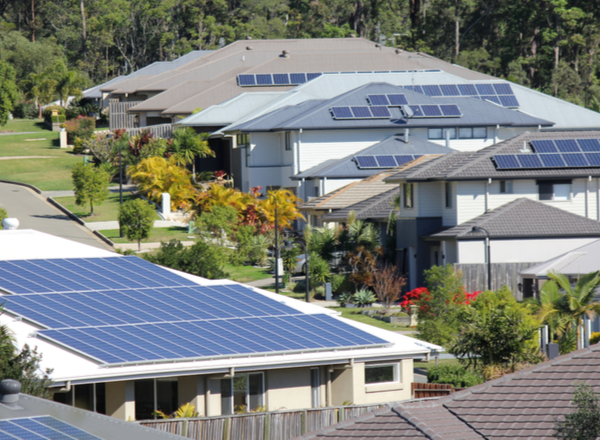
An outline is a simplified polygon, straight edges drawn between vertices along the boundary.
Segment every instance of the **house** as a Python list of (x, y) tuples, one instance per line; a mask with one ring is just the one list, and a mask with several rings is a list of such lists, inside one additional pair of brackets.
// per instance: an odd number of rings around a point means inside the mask
[(480, 289), (486, 287), (486, 270), (485, 233), (471, 233), (472, 226), (487, 228), (491, 238), (492, 288), (507, 284), (516, 292), (520, 271), (596, 240), (600, 216), (600, 161), (596, 160), (600, 144), (600, 131), (582, 132), (548, 132), (526, 133), (476, 152), (451, 153), (400, 172), (386, 179), (388, 183), (401, 184), (400, 211), (397, 222), (399, 256), (409, 275), (411, 289), (422, 283), (422, 271), (435, 264), (458, 264), (463, 271), (467, 285)]
[(5, 380), (0, 383), (0, 438), (7, 440), (24, 439), (40, 440), (47, 439), (104, 440), (121, 440), (125, 438), (129, 440), (181, 440), (185, 438), (178, 435), (170, 434), (129, 422), (119, 420), (93, 412), (87, 411), (41, 398), (19, 393), (20, 385), (17, 381)]
[(92, 410), (124, 420), (148, 419), (156, 409), (169, 413), (190, 401), (202, 416), (230, 414), (244, 409), (255, 410), (299, 409), (341, 404), (346, 401), (369, 403), (408, 399), (413, 378), (413, 359), (426, 357), (439, 351), (440, 347), (340, 317), (335, 311), (226, 280), (208, 280), (155, 265), (133, 256), (109, 255), (86, 246), (33, 231), (0, 231), (0, 249), (18, 246), (13, 257), (8, 250), (0, 262), (0, 302), (5, 306), (0, 321), (13, 332), (17, 344), (35, 346), (43, 356), (42, 368), (53, 368), (54, 400), (83, 409)]
[[(309, 184), (306, 190), (299, 182), (291, 180), (293, 176), (319, 165), (330, 159), (339, 159), (358, 152), (396, 134), (401, 130), (410, 130), (410, 135), (423, 139), (437, 139), (440, 144), (461, 151), (478, 150), (520, 132), (537, 129), (542, 126), (550, 127), (555, 123), (519, 112), (485, 100), (468, 97), (455, 97), (451, 102), (446, 98), (435, 98), (386, 83), (372, 83), (357, 88), (328, 100), (309, 100), (293, 106), (284, 107), (227, 129), (225, 133), (237, 135), (237, 147), (232, 158), (233, 165), (244, 192), (255, 186), (291, 188), (299, 194), (313, 195)], [(373, 167), (368, 165), (358, 164), (363, 167)]]
[(576, 386), (583, 381), (593, 387), (595, 392), (599, 394), (600, 364), (600, 345), (596, 345), (561, 356), (534, 366), (438, 399), (427, 399), (391, 404), (377, 411), (298, 437), (297, 440), (344, 440), (349, 438), (374, 439), (485, 440), (526, 438), (532, 440), (548, 440), (554, 438), (555, 418), (559, 418), (573, 411), (574, 407), (571, 403)]

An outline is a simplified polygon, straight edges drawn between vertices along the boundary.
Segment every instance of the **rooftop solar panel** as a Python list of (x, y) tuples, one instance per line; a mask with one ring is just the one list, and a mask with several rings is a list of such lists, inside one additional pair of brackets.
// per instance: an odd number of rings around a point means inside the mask
[(457, 86), (462, 96), (469, 96), (478, 95), (476, 88), (471, 84), (458, 84)]
[(589, 152), (584, 154), (590, 166), (600, 166), (600, 152)]
[(458, 89), (457, 85), (451, 85), (443, 84), (439, 86), (444, 96), (460, 96), (460, 93)]
[(421, 106), (417, 105), (411, 105), (407, 106), (413, 111), (413, 113), (412, 117), (423, 117), (424, 115), (423, 110), (422, 112)]
[(413, 85), (415, 86), (403, 86), (406, 88), (414, 92), (424, 94), (424, 92), (421, 86), (417, 85)]
[(397, 166), (396, 159), (395, 161), (394, 156), (390, 155), (379, 155), (381, 156), (376, 156), (376, 159), (378, 163), (381, 168), (392, 168)]
[(307, 81), (305, 73), (291, 73), (290, 76), (290, 83), (293, 84), (302, 84), (306, 82)]
[(517, 159), (516, 155), (495, 155), (494, 158), (498, 169), (509, 169), (522, 168), (521, 163)]
[(273, 79), (271, 74), (255, 74), (257, 86), (258, 85), (272, 85), (273, 83)]
[(374, 156), (356, 156), (356, 159), (359, 166), (359, 168), (378, 168), (379, 166)]
[(353, 115), (350, 109), (350, 107), (332, 107), (331, 110), (335, 119), (352, 119)]
[(354, 118), (368, 119), (372, 118), (372, 114), (369, 107), (367, 106), (352, 106), (351, 109), (354, 116)]
[[(398, 166), (400, 166), (413, 160), (417, 158), (412, 155), (395, 155), (396, 163), (397, 161)], [(416, 156), (419, 157), (421, 156)]]
[(514, 93), (510, 84), (504, 83), (496, 83), (492, 84), (494, 89), (495, 89), (496, 94), (501, 95), (514, 95)]
[(307, 73), (306, 76), (308, 81), (309, 81), (318, 77), (322, 75), (322, 73)]
[(598, 139), (577, 139), (576, 141), (580, 147), (582, 151), (587, 152), (596, 152), (596, 151), (600, 152), (600, 143)]
[(443, 94), (439, 86), (437, 85), (423, 85), (422, 88), (424, 93), (428, 96), (442, 96)]
[(589, 165), (588, 161), (583, 153), (572, 153), (568, 154), (562, 154), (563, 159), (568, 167), (588, 167)]
[(392, 106), (404, 105), (408, 104), (408, 102), (404, 94), (388, 94), (387, 97), (389, 101)]
[(441, 110), (440, 109), (439, 105), (421, 105), (421, 109), (424, 115), (430, 117), (441, 116), (443, 115)]
[(457, 105), (440, 105), (440, 108), (444, 116), (462, 116), (460, 109)]
[(238, 85), (243, 86), (256, 85), (255, 75), (245, 74), (247, 75), (238, 75)]
[(390, 104), (388, 99), (386, 95), (384, 94), (380, 94), (376, 95), (367, 95), (368, 100), (372, 105), (377, 106), (386, 106)]
[(277, 74), (273, 74), (273, 83), (277, 85), (286, 85), (290, 84), (290, 79), (288, 74), (286, 73), (279, 73)]
[(479, 95), (495, 95), (496, 93), (494, 87), (490, 84), (475, 84), (475, 88), (476, 88)]
[(563, 159), (561, 154), (546, 153), (548, 154), (541, 154), (537, 155), (541, 160), (545, 168), (553, 167), (551, 168), (558, 167), (565, 167), (566, 165)]
[(523, 168), (543, 168), (544, 165), (540, 159), (540, 155), (534, 154), (521, 154), (516, 156)]
[(498, 96), (499, 99), (501, 104), (505, 107), (520, 107), (519, 103), (517, 99), (514, 95), (502, 95)]
[(534, 149), (536, 153), (554, 153), (558, 151), (558, 150), (555, 145), (553, 140), (533, 140), (530, 142)]
[(481, 95), (481, 99), (493, 102), (497, 104), (500, 104), (500, 100), (498, 96), (494, 95)]
[(565, 153), (574, 152), (579, 152), (581, 151), (576, 141), (572, 139), (558, 139), (554, 141), (554, 142), (559, 152), (567, 152)]
[(0, 421), (0, 439), (5, 440), (101, 440), (100, 438), (90, 434), (72, 425), (49, 416), (40, 417), (9, 419)]
[(386, 106), (372, 106), (370, 109), (372, 114), (374, 118), (390, 118), (391, 114), (389, 110)]

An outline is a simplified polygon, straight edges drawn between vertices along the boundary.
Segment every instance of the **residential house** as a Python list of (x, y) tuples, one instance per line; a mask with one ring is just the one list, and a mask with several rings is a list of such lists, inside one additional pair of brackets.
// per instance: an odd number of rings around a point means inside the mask
[(593, 387), (596, 393), (600, 392), (599, 372), (600, 346), (596, 345), (561, 356), (534, 366), (438, 399), (427, 399), (391, 404), (374, 412), (298, 437), (297, 440), (345, 440), (349, 438), (374, 439), (485, 440), (526, 438), (533, 440), (549, 440), (554, 438), (555, 421), (572, 412), (575, 408), (571, 403), (577, 385), (583, 382)]
[[(42, 355), (42, 368), (53, 368), (54, 400), (83, 409), (92, 410), (124, 420), (148, 419), (156, 409), (168, 413), (190, 401), (202, 416), (222, 415), (245, 409), (297, 409), (336, 405), (349, 401), (359, 404), (410, 399), (410, 385), (413, 380), (413, 360), (437, 353), (441, 347), (340, 317), (337, 312), (227, 280), (209, 280), (158, 266), (136, 257), (115, 255), (32, 230), (0, 231), (0, 301), (5, 306), (0, 322), (9, 328), (19, 346), (26, 344), (37, 348)], [(8, 246), (15, 248), (12, 256)]]
[(514, 133), (537, 129), (542, 126), (551, 127), (553, 122), (538, 118), (480, 99), (456, 97), (451, 101), (445, 98), (434, 98), (412, 91), (385, 83), (372, 83), (358, 88), (328, 100), (311, 100), (283, 108), (229, 128), (226, 133), (238, 135), (236, 153), (232, 160), (243, 191), (255, 186), (278, 188), (291, 188), (299, 194), (314, 196), (310, 185), (306, 188), (291, 178), (330, 159), (339, 159), (358, 152), (396, 134), (401, 130), (410, 130), (410, 135), (423, 139), (438, 139), (439, 143), (460, 151), (478, 150), (501, 140), (504, 136), (513, 137)]
[(516, 292), (520, 271), (596, 240), (600, 231), (600, 162), (598, 158), (600, 131), (583, 132), (548, 132), (526, 133), (476, 152), (451, 153), (400, 172), (386, 179), (388, 183), (400, 184), (400, 211), (397, 223), (399, 258), (407, 269), (411, 289), (423, 282), (422, 271), (435, 264), (460, 264), (468, 286), (480, 288), (487, 286), (485, 265), (487, 261), (484, 232), (472, 233), (473, 225), (488, 230), (491, 240), (492, 288), (507, 284)]

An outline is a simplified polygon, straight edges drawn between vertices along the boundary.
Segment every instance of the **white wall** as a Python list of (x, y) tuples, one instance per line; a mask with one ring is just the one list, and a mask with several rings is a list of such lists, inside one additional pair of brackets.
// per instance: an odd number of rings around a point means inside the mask
[[(250, 135), (251, 151), (249, 165), (252, 166), (277, 165), (281, 165), (285, 164), (283, 160), (284, 156), (283, 151), (285, 150), (284, 145), (284, 133), (253, 133)], [(291, 158), (289, 164), (291, 164)]]
[[(491, 263), (543, 262), (590, 243), (597, 240), (597, 238), (564, 238), (562, 239), (537, 239), (491, 240)], [(480, 240), (462, 240), (457, 242), (457, 263), (466, 264), (479, 264), (486, 263), (486, 258), (485, 239)]]
[[(485, 181), (461, 181), (456, 182), (457, 192), (456, 205), (457, 203), (457, 211), (456, 224), (461, 224), (484, 213), (485, 211)], [(447, 226), (456, 226), (451, 224)]]
[(417, 196), (419, 199), (419, 217), (441, 217), (445, 205), (444, 182), (422, 182), (417, 185), (418, 191)]
[(442, 193), (442, 201), (443, 205), (442, 212), (442, 222), (443, 226), (457, 226), (458, 210), (457, 196), (458, 186), (458, 182), (450, 182), (451, 188), (452, 205), (449, 209), (445, 207), (445, 196), (443, 193), (445, 190), (445, 186), (443, 182), (439, 189)]

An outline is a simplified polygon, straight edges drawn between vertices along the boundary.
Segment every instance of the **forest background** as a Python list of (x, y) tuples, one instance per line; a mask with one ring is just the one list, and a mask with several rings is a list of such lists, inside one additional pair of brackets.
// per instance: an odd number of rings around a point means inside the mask
[(250, 36), (255, 39), (348, 37), (352, 34), (406, 50), (424, 52), (465, 67), (512, 81), (596, 110), (600, 96), (598, 73), (600, 61), (600, 2), (583, 0), (308, 0), (0, 0), (0, 57), (16, 69), (16, 84), (28, 84), (26, 80), (61, 61), (70, 70), (78, 71), (84, 79), (84, 87), (103, 82), (115, 76), (127, 74), (156, 61), (169, 61), (196, 49), (213, 49)]

